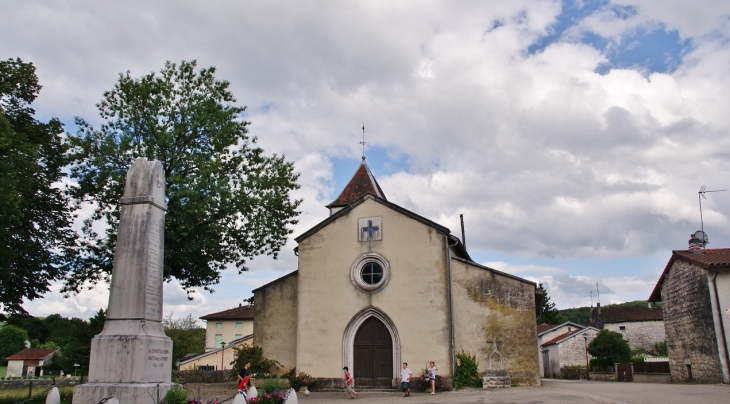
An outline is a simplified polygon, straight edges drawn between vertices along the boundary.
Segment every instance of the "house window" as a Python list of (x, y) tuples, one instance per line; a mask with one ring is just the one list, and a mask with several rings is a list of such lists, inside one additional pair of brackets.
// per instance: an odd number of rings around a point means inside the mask
[(215, 369), (215, 367), (213, 366), (202, 365), (197, 368), (202, 371), (214, 371)]
[(216, 328), (218, 329), (222, 329), (223, 327), (223, 323), (221, 322), (216, 322)]
[(626, 327), (624, 326), (619, 326), (619, 330), (621, 331), (625, 331), (626, 329)]
[(215, 334), (215, 342), (214, 347), (218, 347), (221, 346), (222, 342), (223, 342), (222, 335), (223, 334)]
[(351, 280), (354, 285), (360, 289), (370, 292), (376, 292), (386, 286), (389, 280), (389, 265), (386, 259), (378, 253), (368, 253), (362, 255), (355, 261), (351, 267)]
[(235, 339), (239, 339), (242, 338), (242, 334), (235, 334)]
[(242, 328), (242, 322), (236, 322), (235, 324), (235, 328), (240, 329)]

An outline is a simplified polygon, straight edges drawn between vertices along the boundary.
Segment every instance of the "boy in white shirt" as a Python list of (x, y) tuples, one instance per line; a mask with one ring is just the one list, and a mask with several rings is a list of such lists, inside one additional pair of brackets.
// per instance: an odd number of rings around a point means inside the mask
[(410, 396), (409, 382), (412, 374), (410, 370), (407, 366), (408, 364), (404, 362), (402, 368), (401, 374), (398, 380), (401, 384), (401, 389), (405, 393), (404, 397)]

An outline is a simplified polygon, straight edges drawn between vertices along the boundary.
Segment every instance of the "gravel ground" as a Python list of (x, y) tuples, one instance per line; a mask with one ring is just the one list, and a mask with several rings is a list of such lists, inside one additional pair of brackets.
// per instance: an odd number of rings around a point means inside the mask
[[(385, 403), (458, 403), (468, 404), (499, 403), (531, 404), (576, 403), (655, 404), (714, 403), (730, 402), (730, 385), (659, 384), (641, 383), (622, 383), (587, 381), (543, 380), (544, 387), (524, 387), (492, 390), (470, 389), (448, 392), (439, 392), (433, 396), (427, 393), (413, 393), (411, 397), (404, 398), (402, 393), (392, 392), (361, 391), (357, 400), (349, 400), (345, 392), (312, 392), (308, 398), (298, 393), (298, 402), (305, 404), (330, 404), (338, 402)], [(189, 384), (190, 396), (197, 395), (198, 387), (204, 401), (213, 398), (226, 399), (236, 394), (236, 382), (216, 384)]]

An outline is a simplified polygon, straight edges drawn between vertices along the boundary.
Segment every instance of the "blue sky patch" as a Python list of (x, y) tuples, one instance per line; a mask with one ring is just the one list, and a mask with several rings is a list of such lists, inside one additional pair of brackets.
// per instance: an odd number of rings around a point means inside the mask
[[(647, 74), (655, 72), (670, 73), (677, 69), (691, 43), (689, 39), (682, 40), (676, 30), (667, 31), (665, 24), (657, 24), (650, 27), (642, 27), (633, 31), (626, 32), (618, 41), (609, 38), (605, 38), (593, 32), (582, 32), (580, 38), (580, 43), (588, 45), (602, 52), (608, 61), (597, 68), (596, 72), (604, 74), (615, 68), (630, 69), (635, 69)], [(528, 47), (528, 54), (535, 54), (541, 52), (551, 44), (561, 41), (565, 32), (596, 12), (604, 12), (608, 10), (614, 13), (615, 17), (625, 20), (637, 16), (638, 10), (631, 6), (619, 6), (611, 5), (609, 0), (582, 3), (572, 0), (564, 0), (562, 10), (555, 23), (549, 30), (549, 34), (543, 37)]]

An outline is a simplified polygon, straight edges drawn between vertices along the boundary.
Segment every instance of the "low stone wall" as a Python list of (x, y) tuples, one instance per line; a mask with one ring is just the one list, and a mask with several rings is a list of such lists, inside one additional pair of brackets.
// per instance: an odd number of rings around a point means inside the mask
[(173, 382), (177, 381), (182, 384), (195, 383), (218, 383), (231, 381), (236, 379), (231, 370), (206, 371), (196, 370), (182, 370), (180, 371), (172, 371), (172, 380)]
[[(16, 380), (6, 380), (0, 381), (0, 390), (9, 389), (27, 389), (32, 381), (33, 385), (33, 388), (47, 388), (53, 384), (53, 379), (20, 379)], [(78, 385), (80, 380), (79, 378), (71, 378), (67, 379), (63, 378), (56, 378), (56, 387), (66, 387)]]
[(615, 372), (595, 372), (591, 371), (589, 375), (590, 379), (590, 380), (607, 381), (616, 381), (616, 376)]
[(587, 380), (586, 372), (586, 368), (566, 368), (564, 367), (560, 369), (560, 378), (570, 380)]
[(671, 374), (653, 373), (633, 373), (633, 382), (658, 383), (671, 383), (672, 379)]

